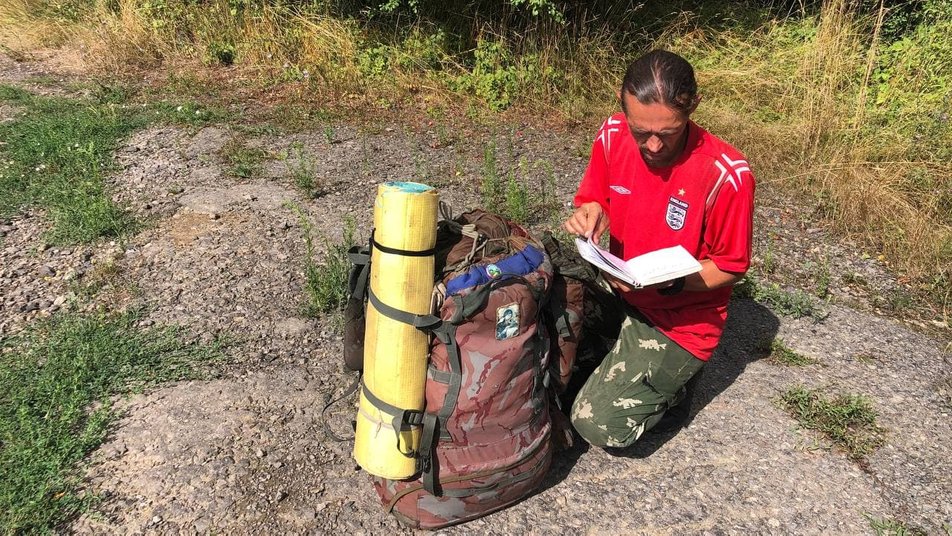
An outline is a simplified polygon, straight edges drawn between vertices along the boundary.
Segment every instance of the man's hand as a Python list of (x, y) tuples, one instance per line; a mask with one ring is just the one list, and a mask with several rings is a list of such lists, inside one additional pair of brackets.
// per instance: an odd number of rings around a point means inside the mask
[(571, 217), (565, 222), (563, 226), (565, 230), (572, 234), (590, 237), (597, 244), (601, 235), (609, 226), (609, 219), (602, 207), (598, 202), (588, 202), (578, 207)]

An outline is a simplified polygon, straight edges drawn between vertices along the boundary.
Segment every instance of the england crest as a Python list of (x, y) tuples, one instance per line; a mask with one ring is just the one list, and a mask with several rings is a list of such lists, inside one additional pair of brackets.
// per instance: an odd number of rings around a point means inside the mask
[(684, 225), (687, 211), (689, 204), (674, 197), (670, 197), (666, 215), (666, 222), (671, 229), (676, 231), (682, 229)]

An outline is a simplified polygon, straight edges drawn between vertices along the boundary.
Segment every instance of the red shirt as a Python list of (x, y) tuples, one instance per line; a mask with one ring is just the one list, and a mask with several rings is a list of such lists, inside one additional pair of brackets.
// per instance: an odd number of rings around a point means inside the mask
[[(755, 181), (744, 156), (731, 146), (690, 121), (685, 150), (670, 167), (653, 168), (646, 166), (621, 112), (605, 120), (594, 142), (589, 164), (574, 200), (576, 206), (592, 201), (600, 202), (610, 219), (610, 250), (620, 258), (627, 259), (658, 249), (680, 244), (698, 260), (711, 259), (721, 271), (744, 273), (750, 265)], [(624, 293), (623, 297), (661, 331), (699, 359), (708, 360), (718, 343), (726, 320), (731, 287), (706, 291), (686, 291), (667, 297), (652, 289)]]

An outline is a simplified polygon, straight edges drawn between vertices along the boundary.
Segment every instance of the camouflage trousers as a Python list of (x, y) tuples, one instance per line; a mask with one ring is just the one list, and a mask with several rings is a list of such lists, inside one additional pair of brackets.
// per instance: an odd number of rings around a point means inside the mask
[(678, 404), (685, 396), (685, 384), (704, 366), (704, 361), (699, 360), (646, 322), (638, 313), (630, 311), (622, 323), (618, 338), (614, 346), (581, 388), (572, 406), (571, 419), (573, 426), (586, 441), (593, 445), (603, 447), (627, 447), (636, 441), (648, 430), (657, 424), (667, 409)]

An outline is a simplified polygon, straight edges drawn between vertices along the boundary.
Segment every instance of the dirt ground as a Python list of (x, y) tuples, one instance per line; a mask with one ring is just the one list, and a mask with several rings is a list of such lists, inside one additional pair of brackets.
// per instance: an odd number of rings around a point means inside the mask
[[(169, 385), (129, 399), (114, 433), (88, 462), (85, 487), (105, 500), (68, 529), (79, 534), (175, 534), (410, 533), (382, 510), (368, 478), (350, 457), (350, 444), (327, 440), (319, 409), (350, 381), (341, 364), (340, 339), (331, 322), (301, 317), (305, 229), (289, 203), (299, 205), (319, 236), (339, 240), (345, 216), (352, 216), (366, 237), (377, 183), (415, 177), (437, 184), (443, 197), (459, 209), (476, 205), (486, 143), (500, 146), (500, 168), (528, 161), (526, 175), (554, 175), (556, 199), (568, 202), (587, 161), (579, 150), (601, 121), (593, 117), (587, 132), (552, 132), (530, 128), (447, 139), (444, 130), (427, 122), (369, 130), (345, 124), (291, 134), (248, 135), (233, 124), (193, 129), (157, 125), (133, 134), (116, 153), (119, 170), (109, 177), (112, 194), (149, 225), (126, 241), (60, 249), (43, 247), (41, 235), (47, 224), (40, 213), (25, 213), (0, 223), (0, 335), (16, 332), (35, 318), (58, 314), (75, 301), (70, 281), (98, 276), (107, 261), (112, 265), (109, 283), (83, 306), (146, 307), (145, 325), (176, 323), (199, 337), (230, 336), (230, 361), (218, 379)], [(776, 276), (812, 292), (821, 264), (829, 275), (828, 316), (822, 320), (779, 316), (755, 301), (739, 299), (731, 303), (727, 332), (703, 379), (691, 426), (669, 435), (653, 434), (621, 453), (580, 446), (559, 454), (541, 491), (513, 507), (442, 533), (450, 534), (864, 534), (873, 532), (868, 518), (896, 519), (940, 535), (952, 524), (952, 466), (947, 453), (952, 434), (949, 382), (952, 372), (948, 326), (920, 319), (931, 335), (882, 314), (882, 297), (903, 290), (886, 268), (855, 245), (832, 237), (808, 216), (810, 210), (760, 188), (756, 218), (758, 264), (770, 250)], [(800, 385), (869, 396), (887, 433), (885, 444), (859, 465), (813, 432), (805, 431), (776, 403), (781, 391)], [(260, 177), (241, 180), (227, 175), (220, 151), (235, 135), (276, 155), (286, 155), (293, 143), (327, 186), (328, 194), (308, 199), (289, 177), (297, 156), (268, 160)], [(62, 92), (48, 64), (0, 58), (0, 81), (44, 93)], [(819, 364), (791, 369), (764, 359), (758, 344), (775, 337)], [(354, 409), (342, 403), (328, 420), (333, 429), (345, 432)], [(3, 106), (0, 120), (11, 120), (23, 111)]]

